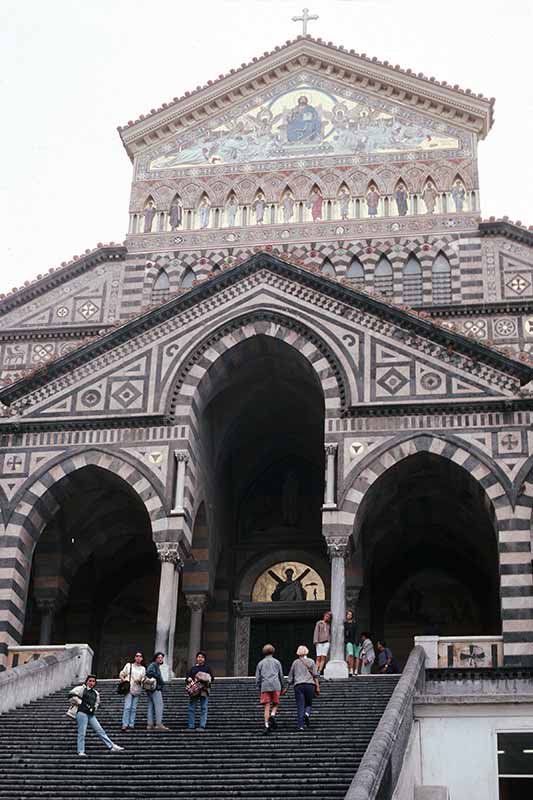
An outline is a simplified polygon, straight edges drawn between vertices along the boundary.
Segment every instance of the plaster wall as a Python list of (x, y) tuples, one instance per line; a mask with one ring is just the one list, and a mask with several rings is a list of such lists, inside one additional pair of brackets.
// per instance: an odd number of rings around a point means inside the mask
[[(415, 704), (415, 716), (420, 736), (420, 764), (416, 765), (416, 758), (408, 751), (409, 771), (420, 776), (422, 785), (448, 786), (450, 800), (499, 800), (498, 785), (497, 738), (498, 732), (529, 732), (533, 735), (533, 702), (508, 703), (504, 702), (475, 703), (467, 702), (468, 698), (459, 698), (452, 704)], [(395, 797), (409, 798), (409, 793)], [(402, 779), (408, 781), (408, 773)]]

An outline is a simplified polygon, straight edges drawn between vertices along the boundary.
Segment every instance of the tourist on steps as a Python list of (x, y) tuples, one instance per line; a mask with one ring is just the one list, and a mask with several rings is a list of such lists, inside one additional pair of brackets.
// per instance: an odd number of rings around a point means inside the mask
[[(315, 662), (308, 657), (309, 650), (306, 646), (300, 645), (296, 652), (297, 657), (290, 669), (288, 677), (288, 686), (294, 685), (294, 690), (297, 708), (298, 724), (298, 730), (301, 731), (310, 726), (310, 718), (312, 710), (312, 702), (318, 686), (318, 671)], [(283, 694), (288, 690), (284, 689)]]
[(137, 652), (134, 657), (134, 661), (126, 663), (119, 675), (120, 681), (129, 681), (130, 685), (129, 693), (125, 694), (122, 721), (122, 731), (133, 730), (135, 725), (136, 712), (139, 699), (142, 689), (142, 685), (146, 674), (146, 669), (143, 664), (143, 653)]
[(200, 721), (199, 730), (203, 732), (206, 728), (208, 715), (208, 706), (210, 686), (214, 680), (214, 676), (211, 669), (206, 663), (206, 655), (202, 652), (197, 652), (195, 660), (195, 664), (187, 674), (186, 678), (188, 683), (199, 682), (202, 687), (198, 694), (189, 696), (188, 721), (188, 730), (194, 730), (195, 726), (196, 708), (200, 706)]
[(372, 666), (375, 659), (375, 652), (373, 644), (370, 638), (370, 634), (366, 631), (361, 633), (360, 639), (361, 645), (360, 656), (361, 670), (361, 674), (371, 674)]
[(160, 667), (164, 660), (164, 654), (160, 652), (155, 652), (152, 663), (146, 669), (146, 678), (156, 678), (156, 684), (155, 689), (147, 692), (148, 707), (147, 712), (147, 730), (169, 731), (170, 729), (163, 724), (163, 711), (164, 707), (163, 698), (164, 680), (162, 676)]
[(344, 635), (346, 659), (350, 676), (357, 675), (359, 670), (359, 660), (360, 646), (358, 640), (357, 627), (352, 610), (346, 610), (346, 618), (344, 622)]
[(378, 668), (379, 673), (384, 674), (396, 674), (400, 672), (398, 665), (394, 658), (391, 650), (387, 646), (385, 640), (378, 640), (376, 645)]
[(274, 657), (275, 648), (270, 644), (266, 644), (262, 650), (264, 658), (258, 664), (255, 673), (256, 685), (260, 693), (260, 702), (263, 706), (264, 710), (264, 722), (265, 728), (264, 733), (268, 734), (277, 727), (276, 716), (280, 701), (280, 695), (283, 684), (283, 672), (281, 662)]
[(329, 611), (323, 613), (323, 618), (316, 623), (313, 638), (313, 642), (316, 652), (316, 664), (319, 675), (323, 672), (329, 652), (331, 633), (330, 625), (332, 617), (331, 612)]
[(73, 688), (69, 693), (71, 700), (71, 705), (77, 706), (76, 720), (77, 724), (77, 748), (78, 756), (86, 756), (85, 749), (85, 742), (87, 727), (91, 727), (94, 732), (107, 747), (111, 753), (123, 752), (124, 748), (118, 745), (113, 743), (98, 721), (95, 715), (100, 701), (99, 692), (95, 689), (96, 683), (96, 675), (88, 675), (84, 684), (79, 685)]

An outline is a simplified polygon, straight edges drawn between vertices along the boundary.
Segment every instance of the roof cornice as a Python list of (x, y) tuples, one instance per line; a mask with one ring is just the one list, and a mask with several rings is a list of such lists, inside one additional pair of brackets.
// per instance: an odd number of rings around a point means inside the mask
[(131, 159), (140, 151), (173, 134), (205, 121), (253, 93), (257, 92), (288, 75), (296, 69), (312, 69), (345, 82), (374, 96), (402, 103), (412, 108), (475, 132), (483, 139), (492, 126), (494, 100), (448, 84), (378, 60), (309, 36), (300, 36), (229, 73), (161, 106), (117, 129)]
[(226, 269), (210, 279), (202, 282), (185, 293), (181, 293), (160, 306), (144, 313), (36, 370), (31, 374), (0, 390), (0, 401), (8, 405), (19, 398), (101, 355), (105, 352), (164, 322), (231, 285), (240, 279), (263, 269), (282, 275), (341, 302), (354, 306), (400, 326), (411, 334), (419, 335), (518, 379), (523, 384), (533, 380), (533, 368), (530, 364), (517, 360), (475, 340), (469, 338), (430, 319), (428, 314), (392, 304), (381, 298), (352, 288), (340, 282), (308, 269), (302, 268), (269, 253), (260, 252), (241, 263)]
[(533, 226), (526, 227), (520, 222), (513, 222), (505, 217), (500, 219), (492, 218), (488, 220), (479, 221), (479, 231), (481, 236), (501, 236), (533, 247)]

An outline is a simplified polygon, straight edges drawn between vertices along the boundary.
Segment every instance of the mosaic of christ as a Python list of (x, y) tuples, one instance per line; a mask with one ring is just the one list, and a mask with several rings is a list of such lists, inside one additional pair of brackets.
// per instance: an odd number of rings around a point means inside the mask
[(351, 100), (336, 97), (328, 92), (304, 85), (279, 95), (268, 102), (235, 119), (215, 128), (201, 139), (182, 144), (181, 148), (151, 161), (150, 170), (172, 169), (202, 165), (226, 164), (318, 155), (390, 153), (438, 149), (457, 149), (461, 142), (456, 138), (418, 124), (407, 123), (394, 115)]

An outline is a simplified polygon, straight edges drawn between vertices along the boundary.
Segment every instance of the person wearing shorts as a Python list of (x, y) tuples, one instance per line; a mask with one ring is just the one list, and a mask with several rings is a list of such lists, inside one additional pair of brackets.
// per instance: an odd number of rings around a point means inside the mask
[(353, 610), (347, 610), (344, 625), (345, 655), (349, 671), (350, 677), (358, 674), (359, 662), (360, 646), (358, 642), (357, 625), (354, 619)]
[(280, 701), (280, 697), (283, 686), (283, 670), (280, 661), (274, 658), (275, 648), (270, 644), (266, 644), (262, 650), (264, 658), (258, 663), (255, 676), (256, 680), (256, 685), (260, 694), (260, 702), (264, 710), (264, 733), (268, 734), (277, 727), (276, 716)]
[(313, 642), (316, 652), (316, 666), (319, 674), (323, 672), (329, 652), (330, 646), (330, 625), (332, 616), (330, 611), (324, 612), (323, 618), (316, 623), (313, 638)]

